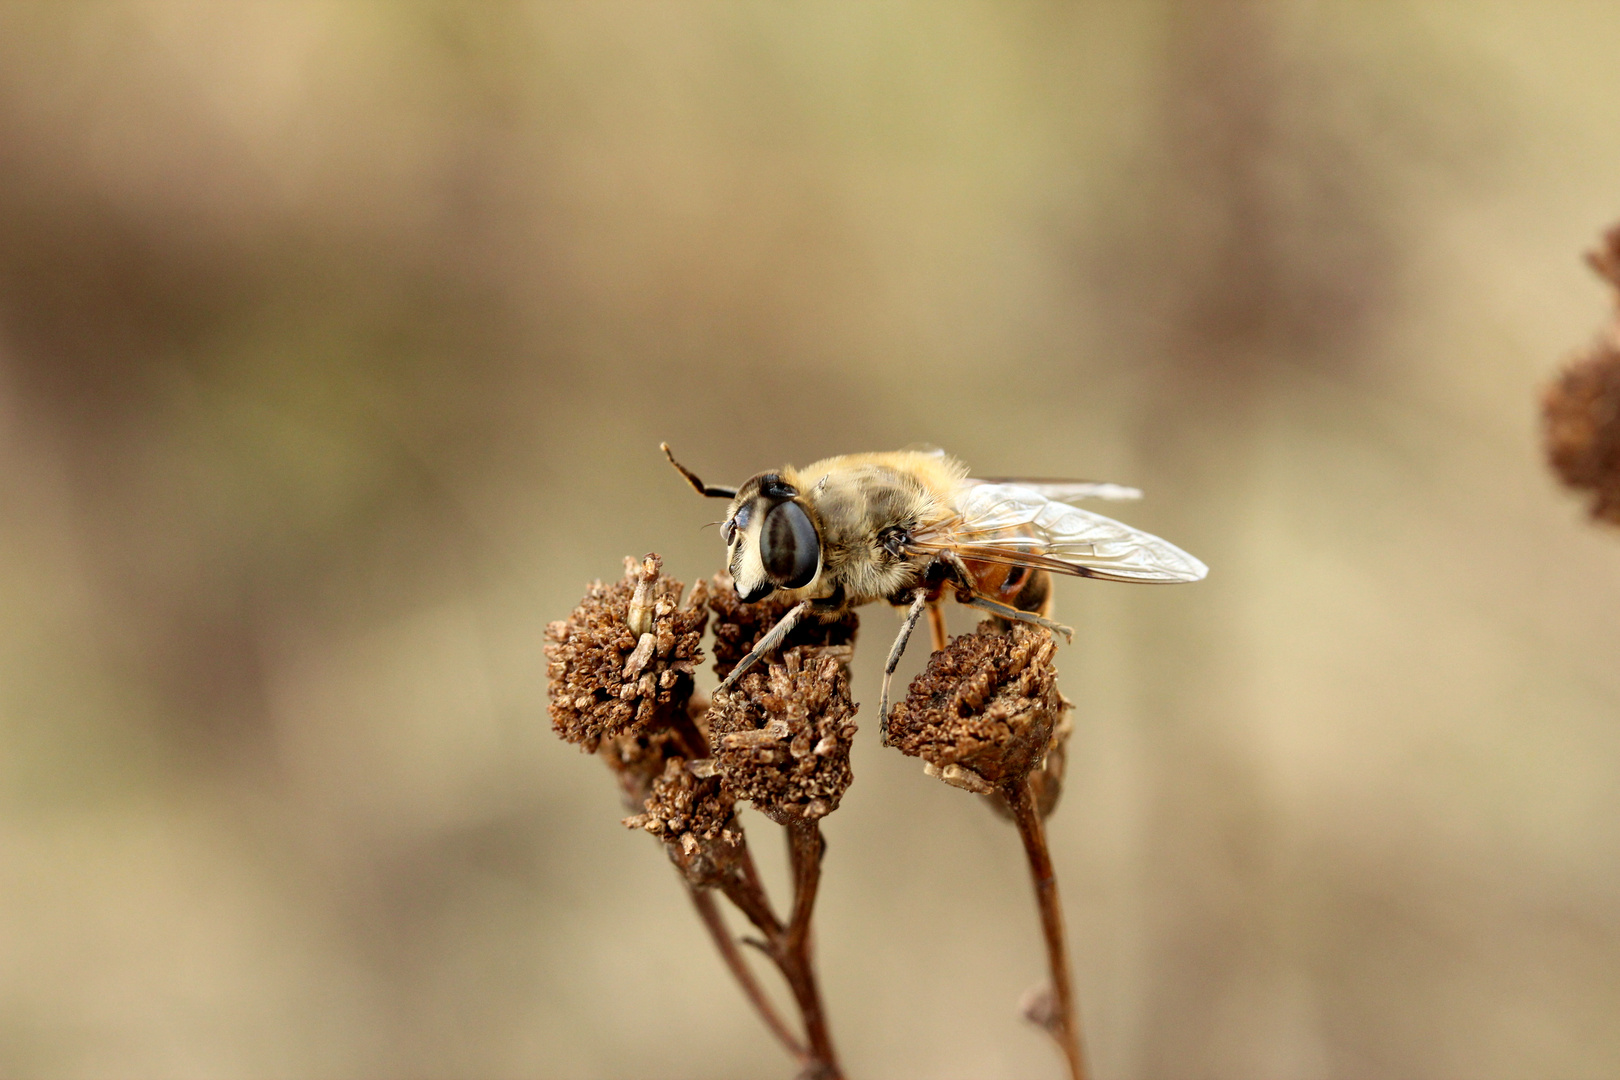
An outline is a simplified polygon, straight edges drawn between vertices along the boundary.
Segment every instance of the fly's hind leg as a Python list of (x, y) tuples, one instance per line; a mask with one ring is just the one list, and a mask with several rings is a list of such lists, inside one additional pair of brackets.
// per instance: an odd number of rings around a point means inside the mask
[(987, 611), (1004, 619), (1028, 622), (1063, 634), (1067, 640), (1072, 641), (1073, 630), (1038, 613), (1021, 610), (977, 593), (973, 593), (966, 595), (958, 594), (957, 601), (967, 606)]
[(886, 662), (879, 707), (880, 725), (880, 741), (886, 745), (889, 714), (889, 697), (892, 678), (912, 632), (928, 604), (927, 592), (919, 589), (912, 602)]
[(935, 601), (928, 606), (927, 611), (930, 623), (932, 638), (932, 651), (937, 652), (945, 648), (948, 643), (948, 631), (942, 607), (939, 602)]
[(1011, 600), (1011, 605), (1023, 611), (1031, 611), (1048, 618), (1053, 616), (1053, 594), (1051, 573), (1041, 570), (1032, 570), (1023, 586)]

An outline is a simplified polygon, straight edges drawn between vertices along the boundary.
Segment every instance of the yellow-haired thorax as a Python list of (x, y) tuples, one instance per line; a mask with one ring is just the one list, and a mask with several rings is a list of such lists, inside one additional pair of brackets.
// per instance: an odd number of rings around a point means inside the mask
[(968, 467), (956, 459), (940, 453), (917, 451), (895, 451), (841, 455), (822, 459), (799, 469), (787, 465), (779, 474), (803, 493), (828, 476), (841, 471), (892, 470), (914, 477), (920, 485), (943, 495), (949, 492), (968, 475)]
[(798, 492), (798, 500), (810, 512), (821, 542), (821, 568), (814, 581), (787, 594), (793, 599), (841, 597), (846, 604), (857, 605), (880, 599), (888, 599), (917, 584), (920, 564), (885, 549), (887, 538), (936, 523), (951, 514), (955, 494), (968, 472), (957, 460), (937, 453), (899, 451), (836, 456), (798, 469), (786, 466), (775, 475)]

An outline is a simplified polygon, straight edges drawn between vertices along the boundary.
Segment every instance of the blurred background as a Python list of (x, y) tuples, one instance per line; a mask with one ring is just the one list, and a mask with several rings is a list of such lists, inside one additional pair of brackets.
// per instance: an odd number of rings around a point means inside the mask
[[(0, 1074), (33, 1077), (788, 1077), (792, 1069), (728, 981), (657, 844), (627, 830), (607, 771), (552, 735), (545, 713), (543, 631), (625, 556), (655, 550), (688, 583), (720, 568), (714, 517), (658, 456), (660, 439), (713, 483), (832, 453), (936, 443), (986, 474), (1084, 476), (1143, 486), (1149, 498), (1117, 512), (1208, 561), (1207, 583), (1171, 589), (1061, 582), (1057, 614), (1080, 631), (1058, 660), (1077, 718), (1067, 798), (1051, 822), (1091, 1056), (1099, 1078), (1600, 1077), (1620, 1072), (1620, 535), (1592, 526), (1541, 465), (1536, 407), (1541, 385), (1605, 318), (1610, 299), (1579, 257), (1620, 214), (1619, 9), (1579, 3), (473, 3), (6, 2), (0, 26)], [(1015, 834), (980, 804), (877, 745), (871, 708), (894, 614), (865, 611), (855, 787), (832, 819), (818, 932), (824, 989), (853, 1077), (1058, 1077), (1057, 1054), (1014, 1008), (1045, 967)], [(781, 872), (772, 827), (749, 815), (756, 850)]]

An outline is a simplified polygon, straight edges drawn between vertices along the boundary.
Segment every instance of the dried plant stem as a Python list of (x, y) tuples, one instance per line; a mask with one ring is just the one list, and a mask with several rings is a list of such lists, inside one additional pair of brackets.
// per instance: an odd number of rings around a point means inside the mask
[(793, 913), (782, 944), (784, 959), (780, 965), (803, 1015), (812, 1056), (824, 1066), (821, 1075), (831, 1080), (841, 1075), (832, 1044), (811, 957), (810, 921), (819, 884), (821, 861), (826, 846), (817, 820), (792, 821), (787, 826), (794, 883), (794, 902)]
[[(808, 1049), (787, 1027), (758, 984), (724, 922), (709, 889), (690, 888), (693, 902), (728, 968), (767, 1027), (804, 1068), (804, 1078), (835, 1080), (841, 1076), (832, 1052), (831, 1043), (809, 953), (809, 927), (819, 875), (822, 842), (816, 822), (797, 823), (787, 829), (794, 872), (794, 905), (792, 921), (785, 928), (773, 910), (751, 855), (744, 847), (737, 869), (720, 889), (765, 936), (768, 947), (764, 950), (781, 971), (801, 1011), (809, 1042)], [(688, 711), (680, 711), (670, 718), (679, 743), (691, 758), (707, 757), (711, 749)], [(799, 840), (800, 832), (807, 827), (813, 839), (814, 859), (801, 857), (801, 848), (809, 852), (812, 842)]]
[[(661, 575), (658, 556), (626, 561), (626, 578), (612, 587), (596, 582), (568, 619), (548, 624), (546, 654), (552, 726), (563, 738), (601, 756), (616, 776), (630, 815), (623, 824), (657, 835), (685, 883), (695, 909), (744, 995), (769, 1030), (799, 1063), (798, 1080), (841, 1080), (811, 957), (811, 921), (825, 846), (817, 821), (835, 808), (852, 779), (848, 758), (856, 708), (849, 693), (847, 663), (855, 630), (854, 615), (812, 635), (820, 644), (808, 654), (797, 647), (718, 703), (693, 693), (693, 673), (702, 656), (698, 646), (708, 615), (702, 584), (681, 604), (682, 585)], [(736, 816), (737, 802), (746, 801), (786, 830), (792, 863), (793, 900), (786, 923), (770, 902)], [(803, 1019), (803, 1037), (791, 1029), (760, 984), (738, 944), (757, 945), (780, 971)], [(761, 618), (743, 615), (741, 603), (712, 604), (729, 632), (717, 625), (717, 651), (736, 645)], [(762, 939), (733, 937), (714, 891), (719, 890), (760, 932)]]
[(763, 935), (763, 940), (747, 939), (770, 958), (786, 981), (803, 1018), (808, 1045), (800, 1080), (841, 1080), (843, 1075), (834, 1052), (811, 956), (810, 922), (819, 881), (821, 856), (825, 845), (815, 821), (794, 821), (787, 826), (794, 883), (793, 911), (789, 923), (784, 925), (771, 908), (753, 862), (746, 852), (736, 868), (724, 878), (720, 886), (726, 895)]
[(1012, 813), (1027, 855), (1047, 949), (1052, 983), (1054, 1009), (1044, 1024), (1059, 1044), (1068, 1062), (1071, 1080), (1085, 1080), (1085, 1070), (1078, 1019), (1068, 961), (1059, 893), (1041, 816), (1029, 778), (1025, 776), (1004, 786), (1002, 792)]
[(728, 968), (737, 981), (745, 996), (771, 1032), (802, 1065), (809, 1063), (809, 1055), (803, 1044), (789, 1029), (774, 1008), (758, 983), (725, 923), (711, 890), (703, 888), (689, 888), (692, 901)]
[[(669, 715), (668, 726), (675, 733), (677, 746), (688, 760), (697, 760), (707, 758), (711, 751), (707, 740), (699, 729), (693, 717), (692, 708), (672, 710)], [(701, 707), (706, 707), (706, 699), (693, 698), (703, 703)]]

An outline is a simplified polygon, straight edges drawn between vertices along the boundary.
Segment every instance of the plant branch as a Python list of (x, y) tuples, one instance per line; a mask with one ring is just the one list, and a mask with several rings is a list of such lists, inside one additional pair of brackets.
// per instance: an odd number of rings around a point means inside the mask
[(745, 845), (737, 865), (729, 870), (721, 879), (719, 887), (726, 896), (763, 935), (772, 948), (783, 933), (783, 925), (772, 908), (749, 852)]
[(776, 1011), (755, 978), (730, 933), (709, 889), (688, 887), (692, 901), (728, 968), (740, 986), (745, 996), (771, 1032), (801, 1064), (806, 1064), (811, 1060), (802, 1042), (792, 1033)]
[(817, 822), (793, 821), (787, 825), (794, 882), (794, 897), (791, 921), (785, 925), (774, 913), (752, 860), (745, 850), (737, 865), (721, 881), (719, 886), (728, 898), (760, 932), (764, 940), (758, 943), (785, 979), (803, 1018), (809, 1049), (800, 1057), (804, 1064), (800, 1080), (841, 1080), (843, 1075), (834, 1053), (810, 953), (810, 925), (820, 874), (820, 861), (824, 845)]
[(1043, 823), (1028, 775), (1004, 785), (1002, 792), (1012, 813), (1027, 855), (1047, 950), (1053, 990), (1053, 1011), (1041, 1020), (1067, 1058), (1071, 1080), (1085, 1080), (1085, 1069), (1078, 1018), (1068, 961), (1060, 899)]
[(781, 944), (783, 955), (779, 965), (791, 988), (803, 1016), (812, 1057), (824, 1065), (818, 1076), (833, 1080), (841, 1076), (820, 996), (811, 954), (811, 917), (819, 885), (820, 869), (825, 843), (816, 820), (792, 820), (787, 825), (794, 884), (794, 903), (792, 916)]

